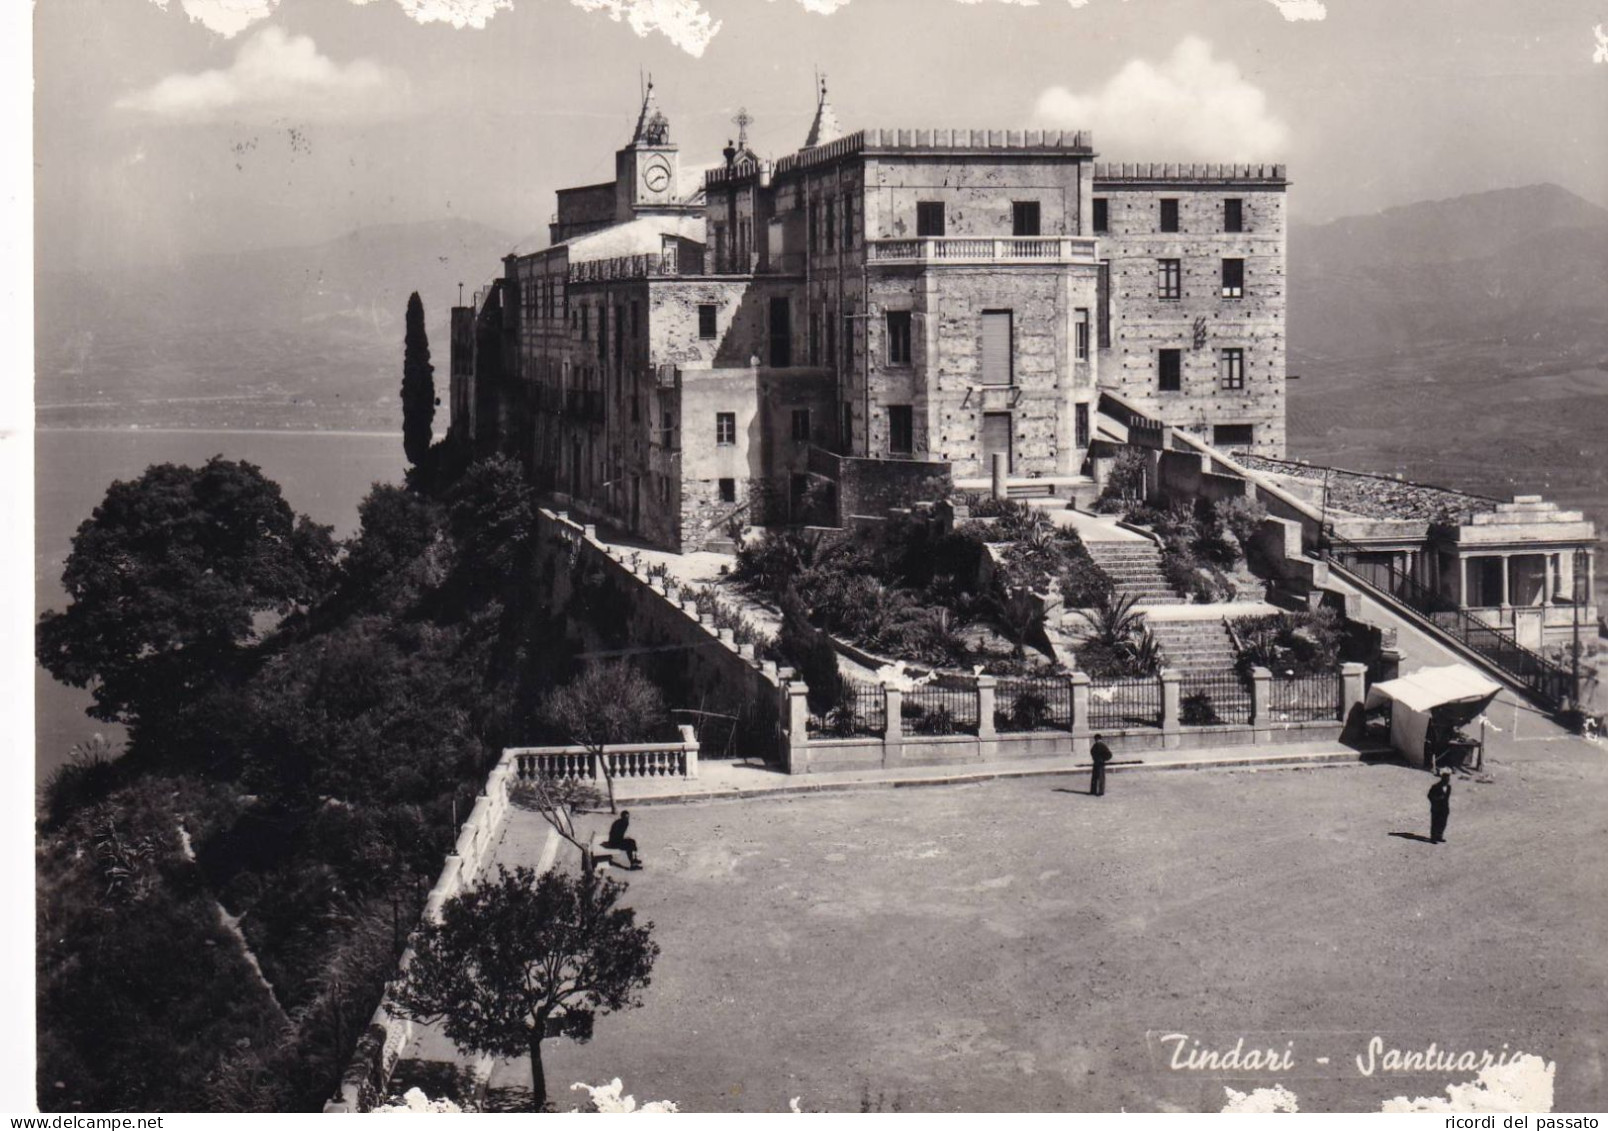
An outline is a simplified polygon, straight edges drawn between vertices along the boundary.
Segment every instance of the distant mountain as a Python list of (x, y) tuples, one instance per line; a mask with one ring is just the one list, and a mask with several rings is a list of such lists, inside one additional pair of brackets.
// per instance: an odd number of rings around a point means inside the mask
[(1571, 355), (1580, 345), (1608, 343), (1608, 211), (1554, 185), (1537, 185), (1410, 205), (1313, 227), (1293, 226), (1289, 239), (1290, 351), (1300, 365), (1327, 358), (1347, 359), (1462, 340), (1544, 343)]
[(449, 311), (463, 282), (465, 298), (501, 272), (501, 257), (514, 243), (512, 236), (476, 222), (452, 221), (368, 227), (321, 245), (195, 257), (178, 263), (120, 272), (39, 272), (36, 281), (36, 400), (40, 425), (140, 424), (145, 426), (359, 428), (398, 428), (403, 320), (408, 294), (417, 289), (425, 305), (439, 395), (447, 397)]

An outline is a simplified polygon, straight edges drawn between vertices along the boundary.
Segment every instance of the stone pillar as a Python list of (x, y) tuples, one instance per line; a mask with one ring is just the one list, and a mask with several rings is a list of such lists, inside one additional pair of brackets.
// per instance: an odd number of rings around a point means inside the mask
[(1469, 559), (1465, 556), (1459, 555), (1458, 559), (1459, 567), (1459, 576), (1461, 585), (1458, 597), (1458, 608), (1466, 609), (1470, 607), (1469, 596)]
[(1074, 671), (1071, 677), (1071, 688), (1073, 717), (1072, 734), (1072, 752), (1075, 757), (1088, 755), (1091, 743), (1091, 706), (1090, 693), (1091, 679), (1085, 672)]
[(807, 688), (800, 682), (795, 681), (787, 685), (788, 716), (788, 772), (792, 774), (808, 772), (808, 722), (809, 710), (807, 698)]
[(979, 738), (991, 739), (996, 736), (994, 718), (997, 680), (994, 676), (978, 675), (976, 682), (979, 716)]
[(1340, 719), (1345, 728), (1350, 728), (1353, 724), (1353, 715), (1356, 714), (1359, 725), (1363, 705), (1366, 699), (1366, 683), (1367, 667), (1360, 663), (1351, 662), (1342, 664), (1340, 668), (1341, 684), (1340, 709)]
[(892, 767), (900, 764), (902, 753), (902, 689), (890, 686), (884, 686), (885, 706), (885, 730), (883, 738), (883, 766)]
[(679, 728), (683, 743), (685, 759), (685, 777), (689, 779), (695, 779), (699, 776), (698, 772), (699, 764), (699, 744), (696, 733), (696, 729), (692, 726), (683, 724)]
[(1504, 610), (1511, 607), (1511, 583), (1509, 561), (1511, 555), (1505, 553), (1499, 556), (1502, 564), (1501, 573), (1501, 583), (1500, 606)]
[(991, 474), (992, 496), (996, 499), (1006, 499), (1008, 495), (1008, 458), (1005, 453), (995, 452), (991, 454)]
[(1252, 668), (1252, 710), (1253, 740), (1257, 745), (1273, 742), (1273, 722), (1271, 712), (1271, 696), (1272, 674), (1267, 667), (1257, 666)]
[(1165, 668), (1160, 673), (1162, 696), (1162, 723), (1163, 745), (1165, 749), (1177, 749), (1182, 745), (1181, 722), (1181, 674), (1177, 669)]

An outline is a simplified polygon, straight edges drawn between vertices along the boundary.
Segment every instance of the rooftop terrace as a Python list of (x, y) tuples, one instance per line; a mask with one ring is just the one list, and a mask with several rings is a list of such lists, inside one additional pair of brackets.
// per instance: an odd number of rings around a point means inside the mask
[(1235, 460), (1248, 469), (1296, 480), (1327, 484), (1327, 502), (1330, 509), (1381, 520), (1433, 521), (1453, 513), (1461, 523), (1479, 513), (1495, 511), (1499, 500), (1436, 486), (1415, 483), (1391, 477), (1263, 456), (1236, 453)]

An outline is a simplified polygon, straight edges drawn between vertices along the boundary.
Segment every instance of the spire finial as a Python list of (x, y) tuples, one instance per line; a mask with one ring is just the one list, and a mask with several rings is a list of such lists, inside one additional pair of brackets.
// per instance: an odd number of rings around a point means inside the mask
[(736, 147), (739, 151), (747, 149), (747, 126), (752, 123), (753, 119), (744, 107), (740, 107), (737, 113), (731, 121), (739, 127), (738, 136), (736, 140)]
[(804, 148), (810, 148), (829, 142), (841, 136), (841, 130), (827, 97), (827, 83), (825, 73), (816, 70), (816, 84), (818, 91), (818, 102), (816, 112)]

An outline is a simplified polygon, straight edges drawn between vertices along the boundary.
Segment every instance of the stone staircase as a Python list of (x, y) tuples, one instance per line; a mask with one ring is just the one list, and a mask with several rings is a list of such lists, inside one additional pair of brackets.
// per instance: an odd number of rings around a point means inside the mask
[(1147, 540), (1085, 543), (1095, 563), (1111, 576), (1119, 592), (1137, 596), (1139, 604), (1144, 606), (1185, 604), (1185, 599), (1177, 595), (1168, 583), (1161, 569), (1159, 547)]
[(1163, 649), (1165, 667), (1175, 668), (1186, 675), (1193, 674), (1223, 673), (1233, 670), (1237, 659), (1237, 654), (1227, 628), (1221, 619), (1172, 620), (1149, 617), (1146, 621)]

